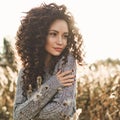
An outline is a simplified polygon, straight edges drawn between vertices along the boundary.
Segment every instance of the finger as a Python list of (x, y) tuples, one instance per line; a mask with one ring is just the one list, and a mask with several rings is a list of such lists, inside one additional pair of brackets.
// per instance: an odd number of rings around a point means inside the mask
[(59, 70), (56, 75), (59, 75), (61, 72), (61, 70)]
[(63, 72), (59, 75), (61, 76), (64, 76), (69, 74), (72, 73), (72, 70), (67, 71)]
[(63, 80), (75, 78), (75, 75), (68, 75), (64, 77), (63, 76)]
[(71, 83), (68, 83), (64, 84), (64, 86), (70, 86), (74, 84)]
[(74, 79), (70, 79), (68, 80), (60, 81), (64, 84), (65, 83), (73, 83), (74, 81)]

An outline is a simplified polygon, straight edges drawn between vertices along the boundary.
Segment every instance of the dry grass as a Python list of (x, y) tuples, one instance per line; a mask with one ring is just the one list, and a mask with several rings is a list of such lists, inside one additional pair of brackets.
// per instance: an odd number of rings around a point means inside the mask
[[(86, 69), (81, 75), (78, 80), (77, 92), (77, 108), (82, 108), (82, 112), (79, 117), (79, 120), (120, 120), (120, 63), (115, 61), (112, 61), (109, 59), (105, 61), (99, 61), (96, 63), (88, 66)], [(79, 70), (78, 74), (80, 72)]]
[[(113, 61), (108, 59), (109, 60), (104, 61), (100, 61), (96, 63), (89, 65), (84, 68), (79, 70), (78, 73), (77, 82), (78, 80), (77, 89), (77, 109), (81, 108), (83, 110), (82, 111), (79, 117), (79, 120), (120, 120), (120, 61), (114, 60)], [(17, 77), (17, 72), (13, 72), (11, 68), (2, 64), (0, 67), (0, 120), (12, 120), (12, 113), (14, 96), (15, 88), (15, 80)]]

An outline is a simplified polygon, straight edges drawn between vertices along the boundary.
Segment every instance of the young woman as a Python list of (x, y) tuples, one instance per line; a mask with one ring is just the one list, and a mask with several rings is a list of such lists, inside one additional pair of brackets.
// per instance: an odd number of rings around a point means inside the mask
[(21, 24), (17, 33), (16, 42), (16, 46), (17, 50), (22, 62), (23, 67), (20, 71), (18, 76), (16, 93), (15, 96), (14, 109), (13, 114), (14, 120), (74, 120), (74, 114), (76, 111), (76, 80), (75, 76), (76, 72), (76, 59), (79, 64), (81, 64), (83, 60), (81, 47), (83, 42), (82, 38), (78, 30), (75, 26), (75, 23), (73, 18), (64, 5), (57, 5), (54, 3), (50, 4), (41, 4), (41, 6), (32, 9), (26, 13), (27, 15), (22, 19)]

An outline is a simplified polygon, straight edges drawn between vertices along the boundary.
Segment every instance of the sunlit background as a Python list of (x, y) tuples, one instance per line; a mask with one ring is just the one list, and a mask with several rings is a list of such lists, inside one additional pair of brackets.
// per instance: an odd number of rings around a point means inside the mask
[(27, 11), (33, 7), (39, 6), (43, 2), (47, 3), (54, 2), (60, 4), (65, 4), (69, 10), (73, 15), (75, 19), (76, 23), (79, 28), (84, 40), (84, 44), (86, 53), (86, 62), (90, 63), (100, 59), (112, 58), (113, 59), (119, 58), (120, 46), (119, 47), (120, 33), (120, 5), (119, 0), (69, 0), (1, 0), (0, 3), (0, 51), (2, 51), (3, 41), (3, 37), (9, 37), (13, 43), (13, 45), (15, 41), (14, 39), (16, 32), (20, 23), (21, 16), (25, 15), (21, 12), (23, 12)]
[[(11, 48), (10, 41), (14, 49), (15, 38), (16, 32), (20, 24), (21, 17), (25, 14), (22, 13), (29, 10), (34, 7), (38, 6), (43, 2), (47, 3), (54, 2), (60, 4), (65, 4), (74, 17), (77, 25), (83, 37), (86, 55), (85, 59), (88, 64), (84, 67), (79, 68), (76, 75), (77, 84), (76, 91), (77, 89), (76, 102), (77, 112), (79, 109), (80, 116), (76, 115), (80, 118), (77, 120), (119, 120), (120, 116), (119, 112), (120, 88), (120, 57), (119, 53), (120, 49), (119, 45), (120, 35), (120, 7), (119, 0), (0, 0), (0, 120), (13, 120), (13, 109), (15, 93), (17, 80), (18, 76), (19, 67), (20, 63), (18, 58), (18, 60), (14, 59), (16, 55)], [(3, 45), (3, 40), (4, 36), (6, 38)]]

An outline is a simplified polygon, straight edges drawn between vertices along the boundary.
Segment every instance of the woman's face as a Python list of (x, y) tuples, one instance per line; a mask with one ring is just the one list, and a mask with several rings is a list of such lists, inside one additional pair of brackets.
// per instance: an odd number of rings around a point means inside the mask
[(67, 44), (68, 34), (69, 30), (68, 32), (68, 26), (66, 21), (62, 20), (55, 20), (50, 27), (49, 31), (48, 32), (47, 39), (45, 47), (45, 49), (48, 53), (49, 54), (55, 56), (59, 56), (65, 48)]

